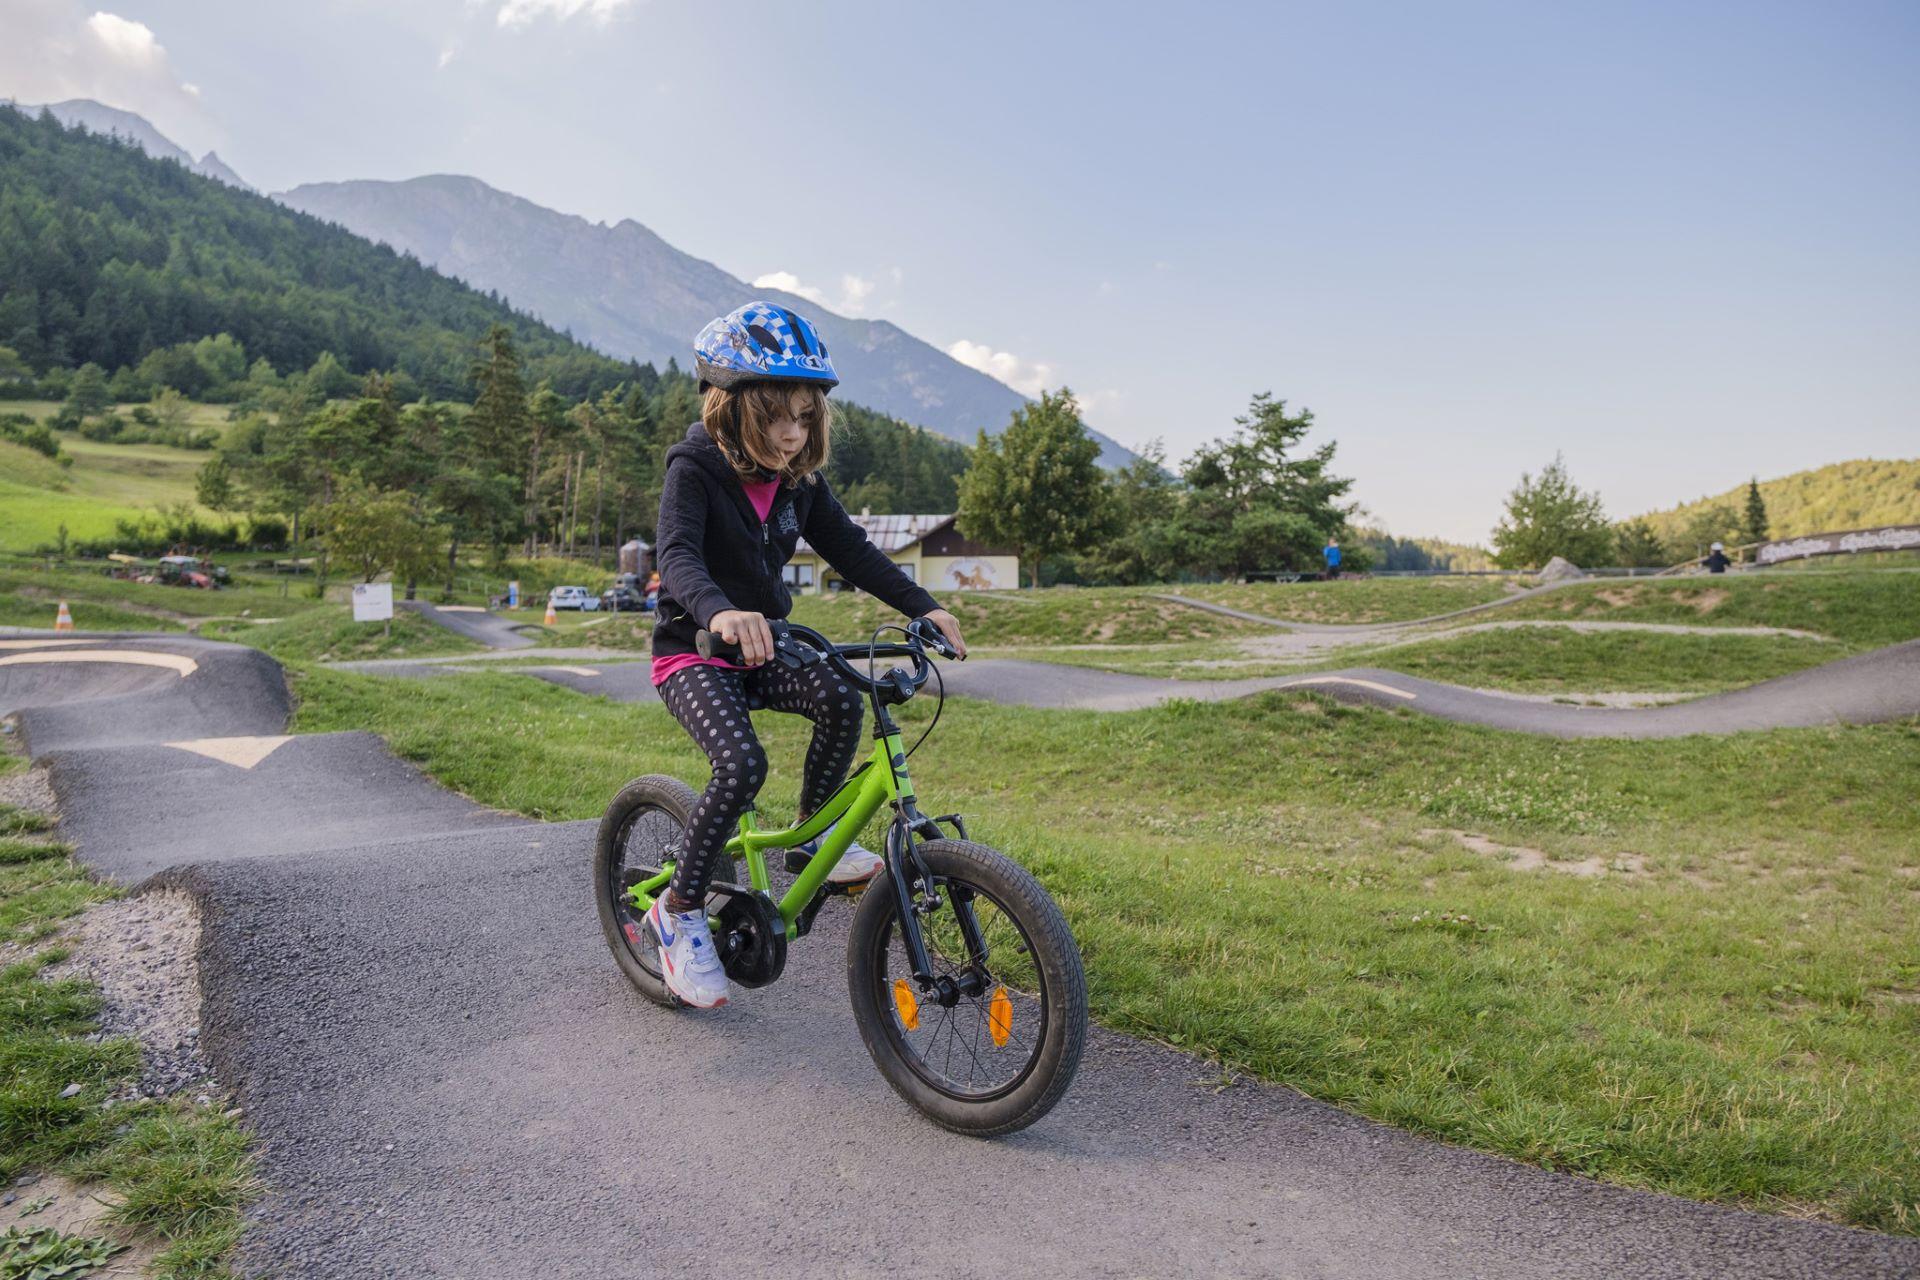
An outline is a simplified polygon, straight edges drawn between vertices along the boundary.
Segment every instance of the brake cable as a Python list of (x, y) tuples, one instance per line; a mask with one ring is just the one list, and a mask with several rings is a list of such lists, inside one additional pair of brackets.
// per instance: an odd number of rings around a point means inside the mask
[(868, 694), (873, 703), (877, 724), (882, 712), (877, 685), (876, 656), (873, 651), (881, 634), (889, 630), (897, 631), (909, 641), (921, 645), (921, 660), (926, 662), (936, 681), (938, 696), (934, 716), (912, 747), (904, 753), (902, 760), (909, 758), (927, 738), (937, 723), (944, 705), (944, 681), (935, 662), (924, 654), (925, 642), (905, 628), (897, 624), (883, 623), (870, 634), (868, 667)]

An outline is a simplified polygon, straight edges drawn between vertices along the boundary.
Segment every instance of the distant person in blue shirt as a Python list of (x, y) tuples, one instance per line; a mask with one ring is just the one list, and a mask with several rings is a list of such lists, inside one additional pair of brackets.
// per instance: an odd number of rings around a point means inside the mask
[(1330, 538), (1323, 551), (1326, 567), (1325, 576), (1329, 581), (1338, 577), (1341, 563), (1341, 552), (1337, 539)]
[(1710, 554), (1704, 559), (1704, 564), (1710, 574), (1720, 574), (1725, 573), (1732, 560), (1725, 553), (1723, 542), (1716, 541), (1711, 544)]

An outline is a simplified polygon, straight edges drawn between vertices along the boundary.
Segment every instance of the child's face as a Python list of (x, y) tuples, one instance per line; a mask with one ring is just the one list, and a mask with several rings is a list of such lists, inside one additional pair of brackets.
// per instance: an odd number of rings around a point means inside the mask
[(769, 428), (769, 438), (774, 447), (780, 451), (782, 464), (789, 462), (804, 448), (816, 426), (812, 397), (803, 391), (797, 391), (791, 400), (787, 411), (773, 421)]

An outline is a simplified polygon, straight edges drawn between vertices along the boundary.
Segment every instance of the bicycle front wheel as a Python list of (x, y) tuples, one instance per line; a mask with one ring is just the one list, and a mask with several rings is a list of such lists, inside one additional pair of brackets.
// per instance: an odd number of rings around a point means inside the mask
[[(904, 943), (893, 893), (878, 885), (862, 897), (849, 938), (848, 975), (855, 1020), (874, 1061), (897, 1093), (943, 1128), (980, 1137), (1000, 1136), (1027, 1127), (1048, 1113), (1070, 1086), (1086, 1039), (1087, 997), (1080, 953), (1061, 911), (1031, 874), (992, 848), (968, 841), (940, 839), (920, 845), (920, 853), (933, 877), (941, 905), (920, 920), (934, 978), (949, 980), (959, 993), (947, 1000), (918, 989)], [(976, 926), (971, 943), (961, 912), (970, 911)]]

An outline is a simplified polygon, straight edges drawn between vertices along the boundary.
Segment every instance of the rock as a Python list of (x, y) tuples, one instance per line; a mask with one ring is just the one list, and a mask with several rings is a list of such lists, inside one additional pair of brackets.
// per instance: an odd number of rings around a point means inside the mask
[(1542, 584), (1553, 583), (1587, 577), (1585, 571), (1560, 556), (1553, 556), (1540, 572), (1539, 577)]
[(83, 1090), (84, 1086), (79, 1083), (71, 1083), (63, 1089), (58, 1096), (62, 1099), (69, 1099), (78, 1096)]

